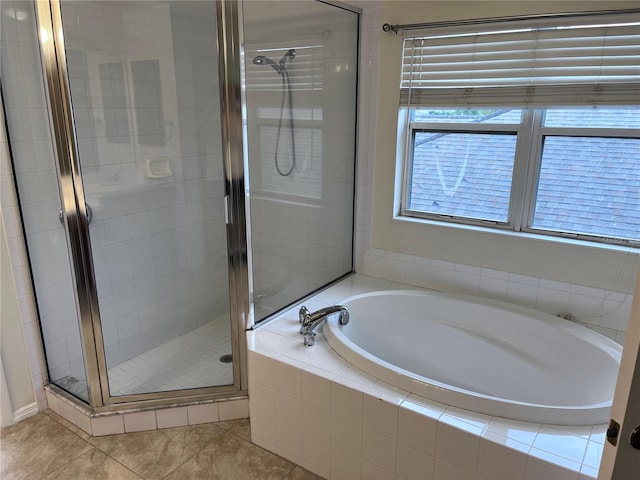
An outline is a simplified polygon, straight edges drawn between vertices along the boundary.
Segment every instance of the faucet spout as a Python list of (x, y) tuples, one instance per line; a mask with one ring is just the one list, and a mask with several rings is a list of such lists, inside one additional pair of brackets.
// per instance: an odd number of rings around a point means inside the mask
[(304, 344), (307, 346), (314, 346), (316, 333), (314, 330), (329, 316), (336, 313), (339, 313), (339, 323), (342, 325), (346, 325), (349, 321), (349, 312), (347, 307), (339, 305), (334, 305), (316, 311), (312, 313), (304, 306), (302, 306), (299, 312), (299, 322), (301, 323), (300, 332), (304, 338)]

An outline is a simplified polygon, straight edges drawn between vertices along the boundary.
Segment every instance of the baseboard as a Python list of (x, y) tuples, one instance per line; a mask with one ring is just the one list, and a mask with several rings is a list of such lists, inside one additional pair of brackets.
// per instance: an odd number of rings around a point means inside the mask
[(30, 417), (37, 414), (39, 410), (37, 401), (32, 403), (19, 409), (14, 412), (14, 423), (17, 423)]

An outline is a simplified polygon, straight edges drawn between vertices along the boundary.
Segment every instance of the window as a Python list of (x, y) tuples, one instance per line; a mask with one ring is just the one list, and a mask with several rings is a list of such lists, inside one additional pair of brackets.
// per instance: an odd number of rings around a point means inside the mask
[(565, 27), (558, 25), (542, 27), (508, 26), (508, 30), (445, 34), (405, 39), (399, 123), (399, 148), (405, 163), (400, 215), (626, 245), (637, 245), (640, 240), (640, 125), (637, 24), (632, 27), (618, 18), (616, 23)]

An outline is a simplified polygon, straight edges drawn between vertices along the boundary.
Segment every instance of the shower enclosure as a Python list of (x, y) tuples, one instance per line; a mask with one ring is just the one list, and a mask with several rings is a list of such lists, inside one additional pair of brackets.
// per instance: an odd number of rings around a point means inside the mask
[[(122, 407), (164, 405), (226, 397), (247, 391), (245, 329), (352, 270), (358, 17), (355, 11), (323, 2), (145, 1), (98, 2), (54, 0), (2, 2), (2, 92), (18, 193), (50, 382), (98, 411)], [(31, 126), (29, 135), (24, 135), (25, 121)]]

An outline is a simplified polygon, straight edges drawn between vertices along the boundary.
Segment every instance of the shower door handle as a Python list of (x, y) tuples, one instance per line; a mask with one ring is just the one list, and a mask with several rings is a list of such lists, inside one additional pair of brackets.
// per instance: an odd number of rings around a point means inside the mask
[[(90, 224), (93, 216), (91, 206), (90, 208), (89, 204), (85, 204), (87, 216), (87, 224)], [(60, 223), (64, 225), (64, 214), (63, 209), (60, 209), (58, 214)]]

